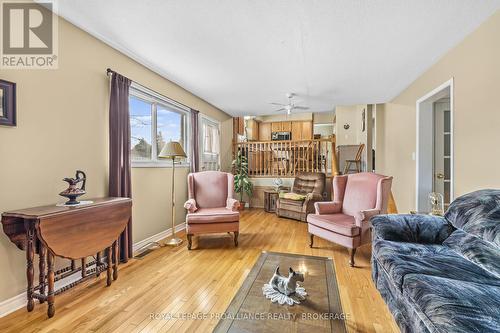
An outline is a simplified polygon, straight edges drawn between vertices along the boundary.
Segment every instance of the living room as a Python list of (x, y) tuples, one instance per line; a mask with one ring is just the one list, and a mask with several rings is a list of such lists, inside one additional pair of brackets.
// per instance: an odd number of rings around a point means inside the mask
[(197, 1), (2, 1), (2, 35), (0, 77), (0, 208), (3, 230), (0, 240), (0, 331), (5, 332), (167, 332), (272, 332), (276, 331), (387, 332), (500, 332), (500, 173), (498, 168), (500, 65), (500, 1), (311, 1), (220, 1), (212, 3)]

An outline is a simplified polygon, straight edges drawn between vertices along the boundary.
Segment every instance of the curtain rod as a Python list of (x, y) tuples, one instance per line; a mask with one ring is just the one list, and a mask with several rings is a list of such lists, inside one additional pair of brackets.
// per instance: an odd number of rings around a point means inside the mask
[(107, 76), (115, 74), (121, 75), (129, 80), (145, 89), (150, 90), (172, 101), (189, 109), (190, 110), (194, 110), (189, 106), (177, 101), (162, 94), (158, 93), (154, 90), (127, 77), (109, 68), (106, 69), (106, 74)]

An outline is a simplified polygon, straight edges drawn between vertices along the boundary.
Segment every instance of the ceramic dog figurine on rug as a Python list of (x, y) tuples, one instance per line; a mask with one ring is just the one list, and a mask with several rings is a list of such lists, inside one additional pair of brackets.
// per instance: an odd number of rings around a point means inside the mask
[(290, 266), (289, 273), (288, 277), (282, 276), (279, 271), (279, 266), (277, 266), (274, 274), (269, 283), (275, 290), (287, 296), (289, 296), (295, 293), (297, 286), (297, 282), (304, 282), (304, 275), (299, 272), (295, 272)]

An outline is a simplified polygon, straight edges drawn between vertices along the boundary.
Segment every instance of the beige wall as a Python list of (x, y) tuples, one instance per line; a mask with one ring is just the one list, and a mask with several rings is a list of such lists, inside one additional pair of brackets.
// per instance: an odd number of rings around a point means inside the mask
[(442, 58), (386, 106), (382, 116), (377, 110), (377, 138), (384, 142), (377, 142), (377, 171), (394, 176), (393, 192), (400, 212), (407, 212), (415, 207), (415, 161), (411, 158), (416, 149), (416, 100), (450, 79), (454, 77), (454, 132), (455, 196), (483, 188), (500, 188), (500, 157), (499, 153), (500, 132), (500, 11), (497, 11), (493, 16)]
[[(183, 89), (159, 76), (60, 18), (59, 23), (59, 70), (1, 70), (0, 78), (17, 83), (17, 97), (18, 126), (14, 128), (0, 127), (0, 211), (54, 203), (62, 199), (57, 194), (66, 187), (61, 178), (74, 175), (76, 169), (84, 170), (88, 177), (86, 198), (105, 196), (107, 191), (108, 149), (108, 80), (104, 71), (109, 67), (162, 94), (196, 109), (222, 122), (222, 138), (231, 137), (231, 124), (229, 116)], [(170, 184), (171, 168), (132, 169), (134, 206), (133, 210), (134, 242), (167, 229), (170, 213)], [(24, 253), (19, 251), (2, 232), (0, 238), (0, 301), (23, 292), (25, 287), (25, 264)], [(178, 223), (184, 219), (182, 204), (186, 196), (186, 169), (179, 171), (177, 181)], [(222, 152), (230, 151), (230, 141), (223, 139)], [(227, 164), (228, 160), (225, 156), (222, 163)]]
[[(366, 109), (367, 105), (355, 105), (351, 106), (337, 106), (335, 114), (336, 114), (336, 124), (335, 122), (336, 130), (336, 140), (337, 146), (342, 145), (354, 145), (362, 143), (366, 143), (366, 139), (364, 138), (361, 126), (362, 114), (363, 109)], [(349, 129), (344, 129), (344, 124), (349, 124)]]

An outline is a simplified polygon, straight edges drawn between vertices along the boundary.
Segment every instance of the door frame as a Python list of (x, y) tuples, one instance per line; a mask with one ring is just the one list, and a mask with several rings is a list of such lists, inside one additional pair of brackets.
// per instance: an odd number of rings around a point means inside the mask
[[(434, 120), (433, 103), (445, 96), (449, 93), (450, 103), (450, 203), (454, 198), (454, 81), (453, 77), (420, 98), (416, 102), (416, 164), (416, 211), (422, 211), (427, 210), (427, 195), (432, 191), (434, 172), (433, 173), (434, 145), (433, 139), (434, 137)], [(432, 149), (423, 149), (423, 146), (429, 146), (429, 142)]]

